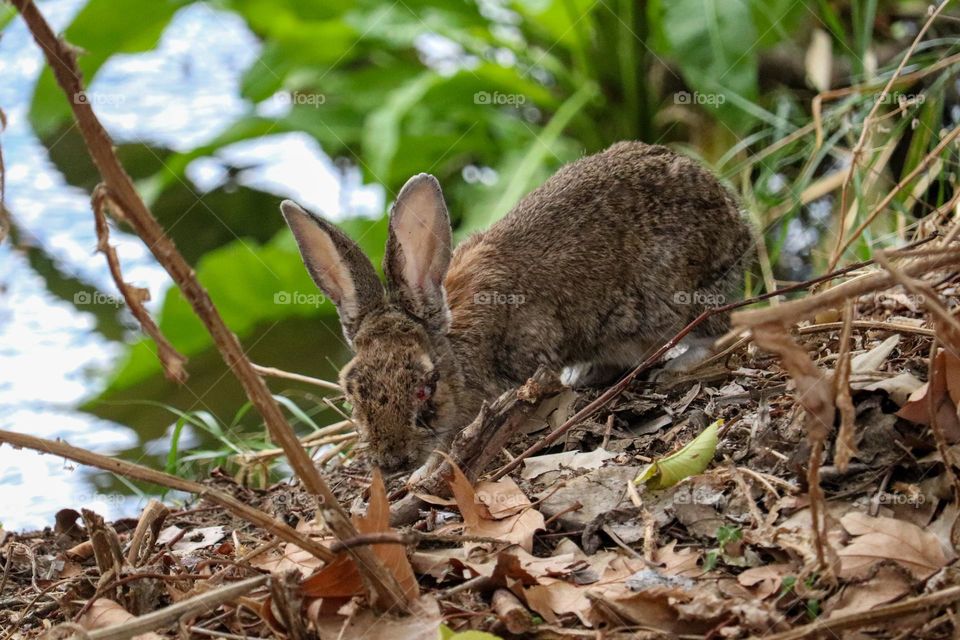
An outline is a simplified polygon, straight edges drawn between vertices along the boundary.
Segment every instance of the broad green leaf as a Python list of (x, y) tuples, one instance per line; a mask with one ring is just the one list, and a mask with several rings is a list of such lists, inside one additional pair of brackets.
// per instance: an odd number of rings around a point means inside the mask
[(674, 59), (679, 65), (679, 69), (693, 92), (689, 100), (715, 112), (722, 121), (735, 130), (743, 130), (751, 123), (752, 117), (733, 104), (729, 94), (754, 102), (757, 97), (758, 36), (750, 3), (746, 0), (652, 0), (648, 6), (648, 17), (654, 31), (654, 42), (660, 53)]
[(707, 427), (704, 431), (682, 448), (670, 455), (655, 461), (645, 467), (635, 479), (635, 484), (645, 484), (649, 489), (659, 490), (668, 488), (688, 477), (700, 474), (705, 470), (714, 456), (717, 444), (718, 429), (723, 423), (722, 419), (716, 421)]
[[(241, 338), (250, 333), (260, 324), (290, 317), (305, 317), (335, 314), (335, 307), (324, 298), (303, 267), (296, 245), (288, 229), (283, 229), (272, 241), (262, 246), (239, 240), (207, 253), (197, 265), (197, 277), (206, 288), (228, 327)], [(178, 351), (189, 357), (210, 347), (212, 343), (206, 330), (178, 289), (172, 288), (166, 294), (159, 316), (160, 329)], [(125, 389), (160, 372), (153, 341), (142, 339), (131, 347), (127, 357), (109, 383), (106, 393)], [(380, 263), (386, 240), (386, 217), (376, 220), (354, 219), (339, 224), (356, 241), (376, 265)]]
[(503, 640), (500, 637), (489, 633), (476, 630), (470, 630), (457, 633), (451, 629), (445, 624), (440, 624), (438, 640)]
[(485, 211), (476, 211), (475, 215), (464, 221), (461, 232), (465, 233), (475, 230), (485, 228), (505, 215), (514, 207), (521, 198), (535, 186), (534, 181), (538, 169), (544, 166), (551, 149), (574, 116), (592, 99), (597, 95), (598, 89), (591, 83), (584, 85), (559, 108), (551, 120), (538, 137), (537, 142), (530, 147), (519, 164), (511, 173), (500, 197), (493, 206)]

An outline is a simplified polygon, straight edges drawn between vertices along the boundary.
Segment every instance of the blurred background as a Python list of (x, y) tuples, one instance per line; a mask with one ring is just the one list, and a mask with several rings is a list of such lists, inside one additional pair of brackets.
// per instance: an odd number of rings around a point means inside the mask
[[(950, 5), (930, 27), (880, 104), (853, 173), (848, 170), (863, 124), (932, 10), (928, 2), (865, 0), (384, 0), (38, 0), (42, 13), (81, 53), (88, 100), (113, 137), (122, 160), (153, 211), (191, 264), (255, 363), (331, 380), (348, 356), (332, 306), (316, 294), (277, 208), (286, 196), (340, 223), (377, 263), (383, 254), (386, 209), (407, 177), (424, 170), (439, 177), (459, 236), (490, 225), (562, 164), (626, 138), (664, 144), (701, 159), (738, 195), (759, 232), (760, 260), (743, 284), (749, 296), (863, 259), (877, 246), (896, 246), (927, 234), (953, 213), (957, 145), (927, 156), (959, 121), (960, 12)], [(127, 281), (151, 291), (149, 307), (167, 338), (190, 359), (188, 384), (178, 387), (162, 377), (153, 343), (142, 336), (118, 295), (97, 249), (89, 196), (98, 179), (64, 98), (20, 18), (7, 3), (0, 6), (0, 105), (7, 124), (0, 138), (5, 170), (4, 242), (0, 246), (0, 427), (53, 438), (187, 476), (204, 476), (217, 466), (263, 483), (283, 475), (283, 467), (242, 468), (235, 455), (269, 447), (260, 423), (197, 320), (141, 241), (120, 223), (112, 233)], [(9, 530), (48, 526), (59, 508), (88, 506), (111, 518), (131, 513), (156, 489), (4, 446), (0, 450), (0, 523)], [(274, 379), (269, 383), (302, 434), (341, 419), (316, 387)], [(861, 234), (852, 233), (905, 176), (911, 176)], [(840, 231), (854, 243), (837, 246)]]

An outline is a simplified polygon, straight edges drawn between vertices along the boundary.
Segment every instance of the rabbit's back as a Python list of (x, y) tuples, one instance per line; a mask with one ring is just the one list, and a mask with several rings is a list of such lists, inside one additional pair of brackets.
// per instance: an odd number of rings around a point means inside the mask
[[(741, 276), (751, 245), (751, 234), (731, 194), (699, 163), (663, 147), (623, 141), (602, 152), (567, 165), (526, 197), (507, 216), (487, 230), (468, 239), (455, 252), (446, 281), (454, 334), (466, 335), (475, 348), (489, 348), (500, 372), (510, 378), (522, 379), (538, 364), (561, 366), (589, 360), (629, 342), (622, 359), (633, 358), (649, 344), (665, 341), (710, 303), (721, 303)], [(720, 317), (703, 328), (712, 335), (721, 331), (725, 321)]]

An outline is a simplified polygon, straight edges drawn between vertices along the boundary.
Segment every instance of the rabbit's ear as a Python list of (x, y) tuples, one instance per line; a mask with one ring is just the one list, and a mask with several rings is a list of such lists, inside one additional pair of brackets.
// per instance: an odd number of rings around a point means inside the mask
[(281, 203), (281, 211), (293, 233), (308, 271), (315, 282), (337, 307), (345, 336), (351, 344), (360, 324), (367, 314), (381, 307), (384, 301), (384, 290), (373, 265), (357, 244), (337, 228), (321, 218), (306, 211), (291, 201), (286, 200)]
[(384, 263), (389, 292), (406, 311), (424, 321), (429, 328), (443, 332), (448, 328), (449, 317), (443, 284), (451, 259), (452, 232), (448, 213), (438, 181), (430, 174), (419, 174), (408, 181), (401, 190), (390, 212), (389, 234)]

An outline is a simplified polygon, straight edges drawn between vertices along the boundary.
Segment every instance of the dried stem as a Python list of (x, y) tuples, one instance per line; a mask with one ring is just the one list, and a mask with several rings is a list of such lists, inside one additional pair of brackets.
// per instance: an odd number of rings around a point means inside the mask
[(913, 598), (889, 605), (876, 606), (869, 610), (833, 616), (829, 618), (821, 618), (814, 622), (785, 632), (765, 636), (766, 640), (800, 640), (804, 638), (817, 636), (830, 637), (839, 637), (837, 632), (845, 629), (864, 628), (870, 625), (892, 619), (903, 618), (912, 614), (929, 609), (949, 605), (960, 600), (960, 586), (955, 586), (937, 592)]
[(335, 556), (324, 546), (297, 531), (280, 520), (241, 502), (228, 494), (192, 481), (128, 462), (88, 451), (65, 443), (13, 432), (0, 430), (0, 442), (58, 456), (134, 479), (197, 495), (219, 505), (241, 518), (258, 525), (285, 541), (296, 545), (327, 562)]
[(125, 302), (142, 329), (157, 345), (157, 355), (162, 365), (167, 378), (180, 384), (186, 382), (188, 376), (184, 366), (188, 359), (178, 352), (162, 333), (157, 325), (142, 304), (150, 298), (147, 290), (132, 286), (124, 281), (119, 259), (113, 246), (109, 245), (109, 228), (103, 209), (108, 202), (113, 203), (109, 193), (109, 188), (100, 183), (93, 191), (92, 202), (98, 246), (97, 250), (104, 254), (112, 277)]
[(932, 163), (948, 145), (960, 135), (960, 125), (951, 130), (930, 153), (926, 155), (916, 167), (906, 176), (899, 181), (870, 212), (848, 239), (844, 243), (842, 227), (838, 236), (838, 247), (831, 258), (829, 269), (833, 269), (839, 261), (842, 255), (874, 220), (885, 210), (892, 200)]
[[(238, 339), (225, 324), (206, 290), (200, 285), (193, 270), (157, 221), (137, 192), (131, 179), (120, 163), (108, 134), (94, 113), (89, 101), (75, 98), (84, 95), (84, 88), (76, 61), (76, 51), (55, 34), (32, 0), (11, 0), (47, 59), (57, 81), (68, 100), (89, 153), (114, 201), (129, 223), (180, 289), (185, 299), (204, 324), (225, 361), (264, 420), (272, 438), (283, 448), (293, 469), (308, 491), (318, 497), (318, 514), (338, 539), (349, 539), (357, 534), (355, 527), (297, 439), (267, 387), (246, 356)], [(373, 595), (373, 606), (407, 613), (411, 608), (411, 602), (395, 578), (367, 547), (349, 550)]]
[(329, 390), (342, 393), (343, 389), (340, 385), (322, 379), (286, 371), (277, 368), (258, 365), (254, 363), (252, 366), (255, 371), (262, 376), (281, 378), (305, 383)]
[(850, 461), (857, 453), (855, 425), (855, 409), (853, 404), (849, 382), (851, 371), (851, 361), (853, 317), (855, 311), (853, 301), (849, 299), (844, 306), (843, 319), (843, 326), (840, 338), (840, 348), (836, 370), (834, 377), (834, 391), (835, 403), (840, 414), (841, 422), (837, 437), (834, 458), (835, 463), (842, 472), (846, 471)]
[[(874, 103), (864, 121), (859, 138), (851, 153), (851, 163), (843, 182), (841, 193), (841, 203), (840, 210), (841, 214), (847, 210), (847, 195), (849, 186), (866, 142), (867, 136), (874, 122), (877, 112), (886, 99), (901, 73), (929, 28), (936, 19), (949, 3), (949, 0), (941, 3), (930, 15), (903, 56), (897, 68)], [(842, 224), (838, 235), (837, 246), (831, 259), (829, 269), (833, 269), (846, 249), (862, 231), (882, 207), (877, 207), (864, 224), (860, 226), (851, 238), (840, 248), (843, 241), (843, 231)], [(900, 190), (899, 184), (893, 194)], [(884, 208), (889, 201), (885, 198)]]

